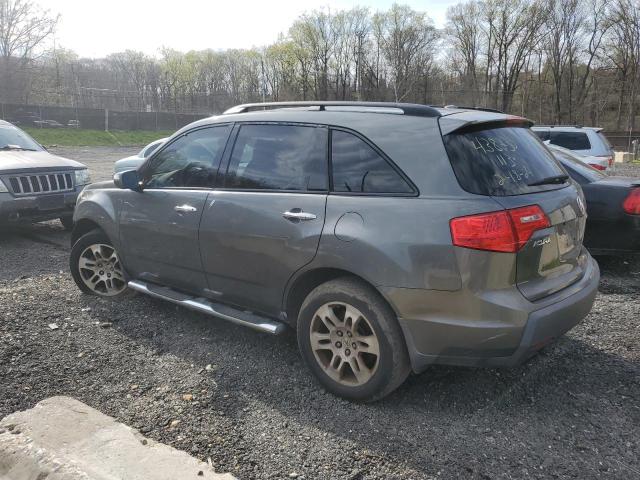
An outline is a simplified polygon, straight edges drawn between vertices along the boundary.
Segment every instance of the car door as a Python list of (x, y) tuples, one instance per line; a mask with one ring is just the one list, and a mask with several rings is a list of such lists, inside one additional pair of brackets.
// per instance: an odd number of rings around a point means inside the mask
[(141, 168), (140, 172), (144, 186), (142, 192), (128, 191), (122, 201), (120, 216), (120, 237), (125, 265), (129, 274), (134, 277), (192, 292), (201, 292), (206, 286), (206, 279), (203, 272), (198, 239), (198, 229), (208, 196), (214, 186), (218, 168), (232, 127), (228, 125), (211, 126), (190, 131), (175, 139), (155, 154)]
[(287, 282), (296, 271), (311, 261), (315, 256), (324, 222), (328, 183), (327, 128), (322, 126), (291, 124), (241, 124), (235, 133), (235, 142), (226, 165), (223, 187), (211, 193), (203, 214), (200, 230), (200, 245), (204, 269), (209, 283), (210, 295), (221, 301), (268, 314), (280, 314), (283, 291)]

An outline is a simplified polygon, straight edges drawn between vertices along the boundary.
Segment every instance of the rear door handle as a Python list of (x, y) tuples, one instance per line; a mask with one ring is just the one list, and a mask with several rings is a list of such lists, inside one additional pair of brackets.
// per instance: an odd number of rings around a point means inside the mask
[(177, 212), (189, 213), (196, 212), (197, 208), (190, 205), (184, 204), (186, 205), (179, 205), (174, 207), (174, 210)]
[(314, 220), (318, 217), (315, 214), (304, 212), (300, 209), (294, 209), (285, 212), (281, 215), (285, 218), (289, 220), (294, 220), (305, 221)]

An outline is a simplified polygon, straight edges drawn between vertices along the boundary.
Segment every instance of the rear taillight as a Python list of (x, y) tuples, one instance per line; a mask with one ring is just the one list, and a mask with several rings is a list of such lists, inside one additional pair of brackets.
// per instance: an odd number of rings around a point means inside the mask
[(605, 171), (607, 168), (607, 167), (597, 164), (589, 164), (591, 167), (597, 170), (601, 171)]
[(632, 189), (627, 197), (623, 203), (623, 207), (624, 211), (628, 214), (635, 215), (640, 215), (640, 186)]
[(450, 229), (454, 245), (472, 249), (512, 253), (517, 252), (526, 244), (535, 231), (546, 228), (550, 226), (548, 218), (539, 206), (532, 205), (513, 209), (468, 216), (455, 218), (450, 221)]

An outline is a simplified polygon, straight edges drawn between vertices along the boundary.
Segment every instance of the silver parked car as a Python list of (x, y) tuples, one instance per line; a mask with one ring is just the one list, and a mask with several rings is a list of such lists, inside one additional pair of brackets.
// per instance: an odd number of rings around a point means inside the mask
[(78, 194), (90, 180), (87, 167), (80, 163), (50, 154), (30, 136), (10, 123), (0, 120), (0, 225), (22, 222), (37, 222), (59, 218), (66, 229), (72, 229), (72, 217)]
[(387, 394), (403, 383), (410, 371), (421, 372), (432, 364), (506, 366), (518, 364), (577, 324), (591, 310), (599, 279), (599, 268), (582, 244), (586, 217), (582, 193), (529, 128), (528, 120), (493, 112), (409, 104), (329, 102), (239, 105), (219, 116), (196, 122), (177, 132), (138, 169), (115, 174), (114, 181), (91, 185), (79, 196), (69, 267), (78, 286), (85, 293), (116, 299), (133, 290), (273, 335), (288, 327), (296, 329), (301, 356), (325, 388), (338, 395), (354, 400), (374, 400)]
[(168, 138), (161, 138), (150, 143), (143, 148), (138, 154), (116, 161), (114, 165), (114, 173), (116, 173), (138, 168), (144, 161), (147, 158), (165, 142)]
[(571, 126), (554, 126), (536, 125), (531, 128), (541, 140), (548, 141), (552, 144), (571, 150), (580, 155), (585, 156), (593, 156), (598, 157), (606, 162), (609, 168), (613, 165), (615, 154), (611, 145), (602, 132), (603, 128), (593, 127)]

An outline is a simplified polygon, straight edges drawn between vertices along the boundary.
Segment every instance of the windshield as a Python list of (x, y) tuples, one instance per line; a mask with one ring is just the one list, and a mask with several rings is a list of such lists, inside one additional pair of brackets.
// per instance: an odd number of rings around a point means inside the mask
[(580, 181), (580, 179), (576, 179), (573, 174), (576, 173), (581, 176), (585, 180), (589, 182), (594, 182), (606, 177), (606, 175), (591, 167), (580, 160), (578, 156), (563, 149), (562, 150), (554, 148), (551, 150), (556, 157), (569, 172), (575, 180)]
[(482, 195), (505, 196), (524, 194), (566, 187), (567, 182), (557, 178), (565, 174), (551, 154), (531, 130), (524, 127), (502, 126), (487, 129), (486, 125), (452, 133), (443, 137), (446, 149), (457, 178), (462, 188), (469, 192)]
[(5, 149), (5, 150), (16, 149), (33, 150), (38, 151), (42, 150), (41, 146), (36, 142), (27, 134), (18, 128), (11, 126), (0, 126), (0, 150)]

